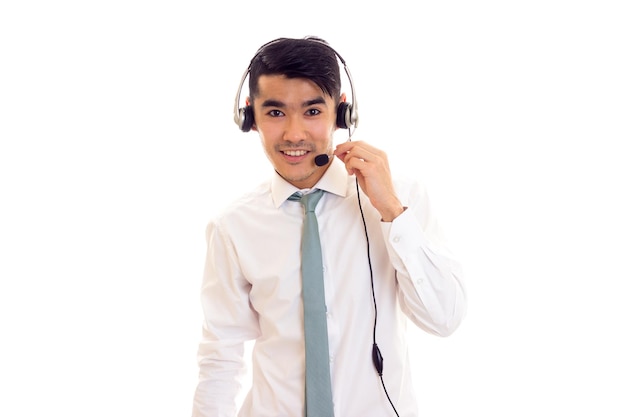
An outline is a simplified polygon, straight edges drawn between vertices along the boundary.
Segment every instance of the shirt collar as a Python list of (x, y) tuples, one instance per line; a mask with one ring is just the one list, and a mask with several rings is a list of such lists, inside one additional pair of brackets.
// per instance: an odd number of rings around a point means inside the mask
[[(348, 184), (347, 177), (348, 175), (342, 162), (337, 157), (333, 157), (330, 165), (313, 189), (320, 189), (337, 195), (343, 197), (347, 195)], [(282, 178), (278, 173), (274, 172), (271, 182), (271, 192), (274, 205), (278, 207), (294, 193), (301, 190), (291, 184)]]

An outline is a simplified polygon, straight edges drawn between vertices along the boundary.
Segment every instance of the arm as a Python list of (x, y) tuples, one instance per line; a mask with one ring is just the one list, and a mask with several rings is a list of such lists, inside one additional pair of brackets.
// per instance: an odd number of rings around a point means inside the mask
[(234, 417), (236, 413), (235, 399), (241, 388), (241, 380), (245, 367), (243, 356), (244, 352), (244, 341), (256, 338), (258, 334), (258, 325), (256, 313), (250, 308), (248, 298), (249, 283), (243, 277), (239, 269), (231, 243), (213, 222), (207, 228), (207, 255), (201, 294), (201, 301), (204, 317), (202, 336), (198, 351), (199, 378), (193, 402), (193, 417)]
[(392, 179), (386, 154), (382, 151), (366, 143), (358, 141), (339, 144), (334, 154), (345, 163), (348, 173), (356, 176), (364, 192), (381, 216), (381, 225), (386, 241), (387, 251), (396, 273), (399, 290), (398, 295), (402, 309), (413, 322), (426, 331), (443, 336), (451, 334), (459, 325), (466, 311), (466, 298), (462, 280), (461, 268), (445, 248), (442, 235), (432, 214), (427, 196), (423, 188), (416, 185), (398, 190)]
[(463, 282), (461, 267), (445, 246), (443, 235), (432, 213), (425, 190), (416, 183), (402, 191), (402, 201), (406, 201), (408, 208), (392, 222), (382, 222), (381, 225), (391, 263), (394, 267), (398, 284), (398, 296), (402, 309), (413, 322), (425, 331), (442, 336), (447, 336), (453, 333), (460, 324), (466, 312), (466, 294)]

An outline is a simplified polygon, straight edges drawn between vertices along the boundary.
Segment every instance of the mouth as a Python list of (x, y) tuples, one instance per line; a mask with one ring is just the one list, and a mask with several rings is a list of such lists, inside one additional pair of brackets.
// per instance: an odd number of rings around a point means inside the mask
[(310, 152), (310, 151), (300, 149), (298, 150), (284, 150), (280, 152), (285, 156), (285, 157), (288, 161), (294, 163), (302, 161)]

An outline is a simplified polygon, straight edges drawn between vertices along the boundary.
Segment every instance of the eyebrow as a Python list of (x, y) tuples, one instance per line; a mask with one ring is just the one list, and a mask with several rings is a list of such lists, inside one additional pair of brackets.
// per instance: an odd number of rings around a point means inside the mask
[[(263, 107), (273, 107), (282, 108), (286, 107), (285, 103), (277, 100), (269, 99), (264, 101), (261, 105)], [(302, 106), (303, 108), (319, 104), (326, 105), (324, 98), (320, 96), (310, 100), (303, 102)]]

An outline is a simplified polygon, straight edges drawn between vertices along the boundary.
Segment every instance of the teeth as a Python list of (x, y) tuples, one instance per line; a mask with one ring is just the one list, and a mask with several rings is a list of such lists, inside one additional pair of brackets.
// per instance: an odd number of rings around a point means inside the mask
[(304, 155), (308, 152), (304, 150), (295, 150), (293, 151), (284, 151), (284, 152), (286, 155), (295, 157)]

